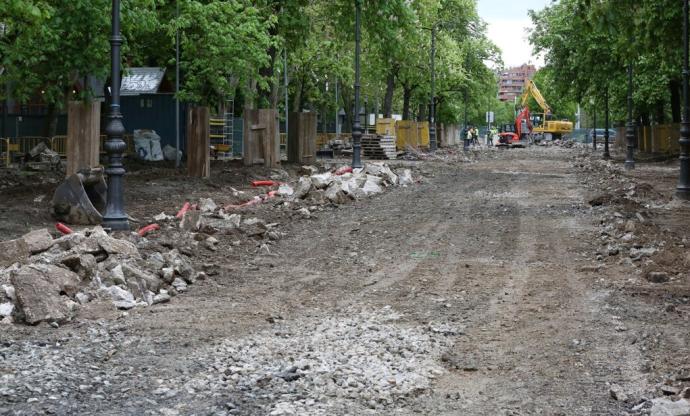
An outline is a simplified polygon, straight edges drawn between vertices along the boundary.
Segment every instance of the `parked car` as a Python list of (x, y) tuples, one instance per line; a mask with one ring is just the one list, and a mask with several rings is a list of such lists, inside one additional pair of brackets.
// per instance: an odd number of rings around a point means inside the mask
[[(598, 143), (603, 143), (605, 138), (604, 136), (606, 129), (602, 129), (596, 128), (596, 138)], [(613, 129), (608, 129), (609, 135), (609, 143), (614, 143), (616, 139), (616, 131)], [(588, 133), (588, 142), (592, 143), (592, 139), (594, 136), (594, 130), (590, 129)]]

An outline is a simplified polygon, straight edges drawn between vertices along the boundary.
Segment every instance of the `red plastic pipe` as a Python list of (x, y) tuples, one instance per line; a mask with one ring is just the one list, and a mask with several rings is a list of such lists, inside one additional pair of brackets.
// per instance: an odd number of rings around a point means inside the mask
[(55, 228), (61, 233), (64, 235), (70, 234), (73, 233), (73, 230), (66, 226), (65, 224), (59, 222), (55, 224)]
[(155, 223), (147, 225), (141, 228), (137, 231), (138, 234), (143, 237), (144, 236), (148, 233), (160, 229), (159, 225)]
[(177, 220), (178, 219), (181, 219), (185, 213), (189, 210), (191, 206), (189, 202), (185, 202), (185, 203), (181, 209), (180, 209), (176, 215)]
[(271, 180), (258, 180), (256, 181), (252, 181), (251, 184), (252, 187), (273, 186), (279, 185), (279, 183)]

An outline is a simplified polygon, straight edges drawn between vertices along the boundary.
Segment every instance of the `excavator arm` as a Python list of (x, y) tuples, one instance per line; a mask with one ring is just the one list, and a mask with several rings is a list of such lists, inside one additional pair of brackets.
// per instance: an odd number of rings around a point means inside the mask
[(534, 97), (538, 104), (544, 112), (545, 114), (549, 115), (553, 112), (550, 107), (546, 102), (544, 98), (534, 82), (527, 78), (523, 93), (521, 97), (521, 105), (523, 108), (526, 107), (528, 100), (530, 96)]

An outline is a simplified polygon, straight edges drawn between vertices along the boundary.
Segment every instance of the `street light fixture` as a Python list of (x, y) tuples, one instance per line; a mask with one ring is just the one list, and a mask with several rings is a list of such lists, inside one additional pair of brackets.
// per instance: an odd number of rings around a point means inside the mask
[(104, 146), (108, 156), (108, 166), (106, 170), (108, 187), (105, 213), (103, 217), (103, 226), (112, 230), (130, 230), (128, 217), (124, 210), (123, 196), (124, 192), (124, 178), (125, 170), (122, 163), (123, 153), (127, 148), (123, 138), (125, 131), (120, 110), (120, 47), (123, 41), (120, 32), (120, 0), (112, 0), (112, 33), (110, 41), (111, 45), (111, 97), (110, 110), (108, 116), (108, 123), (106, 129), (107, 139)]
[[(357, 113), (359, 112), (360, 106), (360, 55), (361, 29), (360, 24), (361, 4), (361, 0), (355, 0), (355, 73), (354, 96), (354, 107)], [(362, 167), (361, 158), (361, 136), (362, 138), (361, 124), (359, 114), (355, 114), (354, 116), (352, 136), (353, 145), (352, 168), (357, 169)]]
[(676, 190), (677, 197), (684, 200), (690, 200), (690, 105), (689, 80), (690, 73), (689, 62), (690, 61), (688, 49), (689, 45), (689, 38), (688, 19), (689, 11), (688, 0), (683, 0), (683, 33), (684, 43), (683, 78), (683, 102), (682, 121), (680, 131), (680, 168), (679, 181)]

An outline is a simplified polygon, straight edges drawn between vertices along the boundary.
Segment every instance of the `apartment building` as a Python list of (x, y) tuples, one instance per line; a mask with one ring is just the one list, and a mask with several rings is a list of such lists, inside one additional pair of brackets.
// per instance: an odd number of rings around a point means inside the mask
[(532, 78), (536, 72), (536, 68), (534, 65), (524, 64), (520, 66), (507, 69), (500, 73), (499, 80), (499, 100), (504, 101), (512, 101), (521, 94), (526, 80)]

